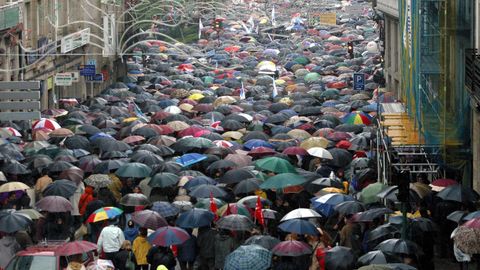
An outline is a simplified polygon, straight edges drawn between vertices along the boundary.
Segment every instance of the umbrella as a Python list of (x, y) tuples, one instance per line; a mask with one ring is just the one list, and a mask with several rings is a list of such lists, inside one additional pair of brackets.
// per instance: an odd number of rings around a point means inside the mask
[(227, 171), (219, 180), (220, 183), (231, 184), (238, 183), (246, 179), (250, 179), (256, 177), (254, 173), (250, 170), (245, 168), (241, 168), (239, 169), (235, 169)]
[(84, 180), (85, 184), (93, 187), (99, 189), (104, 187), (108, 187), (112, 182), (112, 181), (108, 175), (104, 174), (93, 174), (91, 175)]
[(385, 214), (389, 214), (394, 212), (393, 211), (387, 208), (374, 208), (372, 209), (366, 210), (366, 211), (355, 214), (355, 221), (362, 222), (368, 222), (385, 215)]
[(67, 179), (72, 181), (76, 183), (78, 185), (84, 178), (84, 171), (79, 168), (75, 166), (73, 166), (68, 169), (61, 172), (59, 176), (59, 178), (63, 179)]
[(278, 256), (287, 256), (292, 257), (305, 255), (309, 255), (313, 252), (312, 251), (311, 247), (306, 243), (300, 241), (292, 240), (286, 240), (288, 241), (283, 241), (279, 243), (272, 249), (272, 253)]
[(224, 229), (234, 231), (250, 231), (253, 227), (253, 222), (247, 217), (243, 215), (235, 214), (230, 214), (232, 215), (228, 215), (221, 218), (217, 221), (217, 227), (221, 229)]
[(204, 184), (211, 185), (215, 185), (217, 184), (216, 181), (209, 177), (205, 176), (198, 176), (188, 180), (183, 186), (183, 188), (189, 190), (187, 191), (191, 191), (198, 186)]
[(179, 177), (176, 174), (165, 172), (161, 173), (158, 173), (153, 176), (150, 180), (148, 184), (150, 187), (154, 188), (156, 187), (163, 188), (171, 186), (175, 186), (179, 181)]
[(448, 200), (460, 202), (473, 202), (477, 201), (480, 197), (474, 190), (467, 188), (457, 184), (458, 185), (452, 185), (445, 188), (436, 195), (444, 200)]
[(419, 255), (417, 254), (422, 251), (420, 251), (418, 245), (413, 242), (408, 240), (398, 239), (389, 239), (382, 242), (375, 247), (375, 250), (379, 250), (383, 252), (394, 254)]
[(44, 196), (61, 196), (68, 199), (70, 197), (74, 194), (77, 188), (76, 184), (69, 180), (65, 180), (61, 179), (63, 180), (57, 180), (51, 183), (46, 186), (42, 193), (43, 193)]
[(189, 239), (190, 235), (184, 230), (180, 228), (176, 227), (169, 226), (165, 226), (158, 229), (148, 237), (148, 241), (153, 245), (163, 246), (164, 247), (168, 247), (172, 245), (179, 245), (183, 243)]
[(200, 227), (209, 226), (215, 217), (215, 216), (211, 211), (204, 209), (198, 208), (194, 208), (192, 209), (187, 211), (179, 215), (179, 216), (176, 221), (176, 225), (183, 228), (196, 228)]
[(279, 242), (280, 244), (280, 240), (276, 238), (269, 235), (254, 235), (247, 239), (245, 242), (246, 245), (253, 245), (253, 244), (261, 246), (269, 250), (272, 250)]
[[(210, 206), (211, 198), (200, 198), (199, 200), (198, 198), (196, 205), (195, 203), (195, 208), (200, 208), (210, 210)], [(217, 206), (217, 208), (221, 208), (227, 203), (217, 198), (213, 198), (214, 201)]]
[(464, 211), (462, 211), (458, 210), (451, 213), (447, 216), (447, 219), (455, 222), (456, 223), (460, 223), (460, 221), (468, 214)]
[(94, 170), (94, 173), (109, 173), (114, 170), (116, 170), (122, 166), (125, 165), (126, 161), (118, 159), (119, 160), (110, 160), (102, 161), (101, 163), (97, 164)]
[(113, 219), (119, 216), (124, 212), (120, 209), (115, 207), (103, 207), (96, 210), (87, 218), (86, 222), (89, 223), (107, 220), (109, 219)]
[(154, 230), (158, 229), (160, 227), (168, 226), (168, 224), (164, 217), (162, 217), (159, 213), (152, 210), (141, 210), (143, 211), (134, 212), (132, 215), (131, 220), (137, 224), (141, 227), (142, 227)]
[(357, 264), (361, 265), (380, 264), (386, 264), (387, 262), (387, 258), (385, 254), (381, 251), (377, 250), (378, 251), (371, 251), (358, 258)]
[(280, 189), (288, 187), (301, 185), (308, 181), (307, 179), (306, 179), (302, 176), (298, 174), (292, 173), (281, 173), (267, 179), (267, 180), (260, 185), (260, 188), (265, 189)]
[(154, 202), (151, 208), (151, 210), (158, 212), (162, 217), (171, 217), (175, 216), (180, 212), (179, 209), (168, 202), (160, 201), (156, 201), (158, 202)]
[(43, 128), (47, 128), (48, 129), (53, 130), (61, 128), (61, 126), (55, 121), (51, 119), (43, 118), (41, 118), (33, 123), (32, 126), (32, 130)]
[(340, 246), (336, 246), (326, 251), (325, 260), (325, 269), (346, 270), (353, 269), (356, 263), (356, 259), (354, 254), (351, 248)]
[(480, 232), (478, 228), (470, 228), (465, 226), (461, 226), (453, 231), (452, 236), (456, 246), (463, 252), (470, 254), (480, 254), (480, 245), (478, 236)]
[(459, 184), (458, 181), (451, 179), (437, 179), (433, 181), (432, 181), (430, 185), (428, 186), (432, 187), (432, 190), (438, 192), (442, 190), (446, 187), (453, 185), (457, 185)]
[(29, 225), (32, 221), (32, 219), (28, 216), (20, 212), (13, 210), (3, 210), (1, 211), (0, 212), (0, 231), (6, 233), (12, 233), (21, 230), (25, 230)]
[(3, 193), (15, 191), (27, 190), (31, 188), (27, 185), (21, 182), (9, 182), (0, 186), (0, 193)]
[(294, 210), (293, 210), (288, 213), (280, 220), (281, 222), (293, 219), (297, 219), (314, 218), (321, 218), (322, 216), (314, 210), (306, 208), (298, 208)]
[(362, 189), (359, 196), (359, 200), (366, 204), (378, 202), (380, 199), (377, 195), (387, 187), (383, 183), (377, 182), (378, 183), (373, 183)]
[(251, 217), (251, 216), (250, 212), (246, 205), (240, 202), (236, 202), (238, 203), (229, 203), (224, 205), (217, 210), (217, 214), (220, 216), (226, 216), (232, 214), (236, 214), (243, 215), (249, 218)]
[(288, 232), (295, 233), (303, 235), (303, 234), (312, 235), (316, 235), (320, 234), (316, 227), (312, 223), (307, 220), (299, 219), (292, 219), (283, 222), (277, 227), (286, 232)]
[(205, 184), (201, 184), (194, 188), (189, 194), (191, 196), (198, 198), (207, 198), (213, 195), (213, 197), (224, 197), (228, 194), (225, 191), (218, 187), (213, 185)]
[(140, 163), (134, 162), (130, 162), (132, 163), (127, 163), (121, 166), (115, 173), (117, 176), (127, 178), (144, 178), (150, 175), (151, 171), (151, 170), (147, 165)]
[(194, 153), (191, 153), (183, 155), (181, 157), (175, 160), (175, 161), (185, 167), (195, 164), (204, 160), (207, 159), (207, 156), (200, 154)]
[(364, 206), (361, 202), (355, 201), (346, 201), (341, 203), (340, 203), (335, 206), (334, 209), (336, 211), (341, 215), (349, 215), (364, 211), (365, 211), (365, 207)]
[(348, 124), (359, 124), (370, 125), (372, 122), (372, 117), (369, 115), (363, 112), (360, 112), (356, 111), (351, 113), (350, 113), (345, 116), (342, 118), (342, 122)]
[(268, 157), (266, 158), (260, 159), (255, 162), (255, 166), (260, 169), (263, 170), (278, 173), (296, 173), (296, 171), (294, 167), (286, 160), (281, 158), (275, 157)]
[(55, 161), (55, 162), (48, 165), (48, 168), (49, 172), (54, 173), (60, 173), (64, 171), (70, 169), (68, 168), (74, 167), (74, 165), (68, 162), (64, 161)]
[(300, 147), (301, 147), (307, 150), (311, 148), (317, 147), (326, 148), (329, 146), (330, 142), (326, 139), (322, 137), (311, 137), (301, 142)]
[(150, 202), (146, 196), (140, 193), (130, 193), (125, 195), (120, 199), (119, 203), (122, 205), (127, 206), (145, 206), (150, 205)]
[(237, 166), (233, 161), (225, 160), (218, 160), (209, 165), (206, 170), (211, 173), (215, 171), (216, 170), (220, 170), (224, 169), (233, 168)]
[(253, 269), (260, 270), (264, 270), (269, 269), (271, 264), (272, 254), (269, 250), (262, 247), (258, 245), (252, 244), (254, 245), (244, 245), (239, 247), (229, 254), (225, 259), (224, 270), (249, 270)]
[(68, 242), (63, 244), (56, 248), (54, 252), (56, 256), (69, 256), (77, 254), (88, 253), (88, 252), (97, 250), (97, 245), (94, 243), (89, 242), (89, 241), (80, 240), (78, 241)]
[(63, 197), (59, 196), (49, 196), (45, 197), (40, 200), (35, 204), (36, 208), (42, 211), (47, 211), (52, 213), (63, 212), (68, 212), (73, 210), (72, 203), (71, 205), (70, 201)]
[(20, 175), (29, 174), (31, 171), (24, 165), (14, 160), (7, 163), (2, 167), (2, 171), (5, 173), (11, 174), (14, 175)]
[(260, 180), (255, 178), (250, 178), (242, 181), (236, 185), (233, 191), (235, 192), (233, 193), (237, 195), (240, 194), (247, 194), (255, 191), (259, 189), (260, 189)]
[(312, 200), (312, 207), (318, 212), (326, 216), (329, 216), (334, 213), (334, 207), (339, 204), (343, 202), (349, 201), (353, 201), (354, 200), (351, 196), (337, 193), (333, 193), (331, 194), (327, 194), (320, 197)]
[(400, 233), (400, 231), (393, 225), (388, 223), (388, 224), (381, 225), (374, 229), (368, 232), (366, 236), (368, 240), (368, 242), (374, 242), (381, 239), (385, 239), (385, 240), (396, 236), (396, 235)]
[(416, 270), (418, 269), (414, 267), (406, 264), (398, 263), (392, 263), (388, 264), (373, 264), (365, 266), (358, 268), (358, 270)]
[(327, 159), (332, 160), (333, 158), (333, 157), (329, 151), (321, 147), (313, 147), (307, 150), (307, 152), (312, 156), (318, 157), (322, 159)]
[(16, 212), (24, 214), (30, 217), (32, 220), (37, 219), (39, 219), (45, 217), (36, 210), (34, 209), (21, 209)]

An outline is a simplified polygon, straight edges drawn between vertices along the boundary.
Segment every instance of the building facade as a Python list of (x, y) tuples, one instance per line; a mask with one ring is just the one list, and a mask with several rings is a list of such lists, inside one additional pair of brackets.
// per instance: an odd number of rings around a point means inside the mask
[[(12, 15), (3, 17), (13, 20), (4, 26), (10, 27), (0, 31), (8, 32), (7, 37), (0, 40), (0, 51), (6, 51), (2, 54), (0, 80), (36, 80), (41, 81), (41, 103), (42, 109), (50, 108), (58, 106), (58, 100), (62, 98), (77, 98), (82, 99), (94, 95), (118, 76), (113, 73), (118, 60), (114, 51), (109, 47), (117, 36), (122, 30), (115, 21), (115, 16), (119, 16), (124, 10), (124, 6), (118, 1), (94, 0), (85, 1), (69, 0), (22, 0), (14, 1), (0, 0), (0, 10), (8, 10)], [(86, 77), (80, 75), (80, 69), (87, 64), (95, 64), (95, 74), (103, 74), (103, 80), (99, 80), (94, 83), (87, 82)], [(70, 73), (72, 77), (71, 81), (61, 82), (55, 78)], [(13, 17), (13, 6), (18, 13)], [(11, 26), (16, 21), (16, 26)], [(13, 19), (18, 17), (17, 21)]]

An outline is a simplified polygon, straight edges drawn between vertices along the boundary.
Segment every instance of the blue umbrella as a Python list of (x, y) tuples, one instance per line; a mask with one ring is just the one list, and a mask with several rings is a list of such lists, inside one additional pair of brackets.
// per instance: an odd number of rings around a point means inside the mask
[(189, 180), (183, 187), (184, 188), (190, 191), (194, 189), (196, 187), (203, 184), (214, 185), (218, 184), (217, 183), (216, 181), (209, 177), (205, 176), (197, 176), (199, 177), (195, 177)]
[(185, 154), (175, 160), (175, 162), (179, 163), (180, 164), (184, 167), (186, 167), (207, 159), (207, 156), (201, 154), (195, 153), (188, 153), (190, 154)]
[(250, 150), (257, 147), (267, 147), (273, 149), (276, 147), (270, 143), (263, 140), (257, 139), (252, 139), (250, 140), (249, 140), (242, 146), (248, 150)]
[(158, 213), (163, 217), (169, 217), (176, 216), (180, 211), (178, 208), (172, 205), (168, 202), (162, 201), (157, 201), (156, 203), (155, 201), (150, 209)]
[(353, 201), (354, 200), (351, 196), (337, 193), (333, 193), (331, 194), (327, 194), (322, 196), (318, 198), (313, 198), (312, 201), (312, 205), (315, 210), (325, 215), (325, 216), (329, 216), (333, 214), (335, 210), (334, 211), (335, 206), (343, 202), (349, 201)]
[(100, 132), (101, 133), (97, 133), (91, 136), (90, 136), (89, 140), (92, 141), (97, 140), (95, 139), (106, 138), (115, 139), (112, 136), (106, 133)]
[(204, 209), (199, 208), (195, 208), (190, 210), (189, 210), (179, 215), (178, 219), (176, 221), (176, 225), (183, 228), (193, 228), (202, 227), (210, 225), (213, 220), (215, 216), (211, 211)]
[(307, 220), (299, 219), (293, 219), (282, 222), (278, 227), (285, 232), (298, 233), (296, 234), (318, 235), (319, 233), (317, 229), (312, 223)]
[(213, 197), (224, 197), (227, 195), (225, 191), (215, 185), (201, 184), (193, 189), (189, 194), (191, 196), (198, 198), (207, 198), (211, 196), (209, 195), (213, 195)]

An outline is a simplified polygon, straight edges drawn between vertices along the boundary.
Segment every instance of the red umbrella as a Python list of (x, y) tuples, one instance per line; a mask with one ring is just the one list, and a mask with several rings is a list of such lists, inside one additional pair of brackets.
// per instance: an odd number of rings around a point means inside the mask
[(70, 242), (63, 244), (57, 248), (56, 248), (54, 252), (56, 256), (70, 256), (76, 254), (80, 254), (85, 253), (96, 250), (97, 248), (97, 244), (86, 241), (81, 240), (79, 241)]
[(180, 65), (179, 65), (177, 69), (181, 71), (190, 72), (192, 72), (194, 69), (192, 65), (193, 64), (182, 64)]
[(132, 220), (140, 226), (146, 228), (154, 230), (159, 229), (157, 228), (168, 226), (168, 224), (164, 217), (163, 217), (158, 213), (154, 211), (150, 210), (144, 210), (137, 212), (133, 213), (132, 218)]
[(59, 212), (68, 212), (73, 210), (72, 203), (71, 205), (70, 201), (60, 196), (47, 196), (42, 199), (35, 204), (36, 208), (42, 210), (42, 211), (46, 211), (54, 213)]
[(187, 136), (194, 136), (197, 132), (204, 131), (205, 129), (201, 127), (195, 126), (191, 126), (183, 130), (178, 133), (179, 137), (179, 138)]
[(432, 180), (431, 185), (442, 187), (447, 187), (449, 186), (458, 184), (458, 182), (452, 179), (437, 179), (433, 181)]
[(272, 253), (279, 256), (299, 256), (309, 254), (313, 253), (311, 247), (307, 244), (303, 242), (294, 240), (286, 240), (288, 241), (283, 241), (279, 243), (272, 249)]
[(159, 125), (159, 126), (162, 130), (161, 134), (159, 135), (166, 135), (173, 134), (175, 132), (170, 126), (166, 125)]
[(284, 148), (286, 149), (281, 153), (288, 155), (302, 155), (300, 156), (308, 155), (308, 153), (304, 148), (295, 146), (291, 146), (291, 147)]
[(480, 228), (480, 218), (476, 218), (472, 219), (464, 223), (462, 226), (469, 228), (477, 229)]
[(239, 46), (229, 46), (225, 48), (224, 51), (229, 52), (227, 53), (231, 53), (238, 52), (239, 51), (241, 47)]
[(338, 148), (346, 149), (348, 150), (351, 146), (352, 145), (351, 142), (350, 142), (346, 140), (342, 140), (338, 142), (335, 146)]
[(255, 147), (250, 151), (249, 151), (248, 155), (253, 156), (261, 156), (272, 155), (276, 153), (277, 152), (268, 147), (265, 147), (261, 146), (259, 147)]

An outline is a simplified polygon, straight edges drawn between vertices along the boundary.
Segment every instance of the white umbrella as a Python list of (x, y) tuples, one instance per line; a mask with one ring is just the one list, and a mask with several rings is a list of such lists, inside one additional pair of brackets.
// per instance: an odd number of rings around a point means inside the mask
[(175, 106), (171, 105), (173, 106), (169, 106), (164, 109), (164, 112), (167, 112), (173, 114), (180, 114), (182, 111), (179, 107)]
[(288, 220), (302, 218), (318, 218), (322, 217), (320, 214), (315, 211), (311, 209), (305, 208), (299, 208), (292, 211), (291, 211), (283, 217), (280, 221), (282, 222)]
[(310, 155), (324, 159), (328, 159), (332, 160), (333, 158), (333, 157), (329, 151), (321, 147), (314, 147), (307, 150), (307, 151)]

